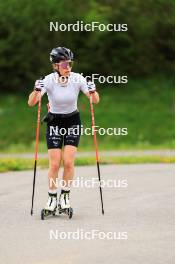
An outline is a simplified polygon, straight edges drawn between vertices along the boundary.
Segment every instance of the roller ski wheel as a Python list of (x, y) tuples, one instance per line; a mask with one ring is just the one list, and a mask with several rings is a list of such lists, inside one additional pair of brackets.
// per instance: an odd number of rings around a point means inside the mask
[(73, 210), (70, 206), (70, 208), (68, 208), (68, 213), (69, 219), (71, 219), (73, 215)]
[(46, 209), (42, 209), (41, 212), (41, 220), (43, 220), (49, 216), (55, 216), (56, 212), (56, 209), (55, 211), (51, 211)]
[(68, 215), (69, 219), (71, 219), (73, 215), (73, 208), (69, 207), (69, 208), (62, 209), (60, 205), (58, 205), (58, 213), (60, 214), (64, 214)]

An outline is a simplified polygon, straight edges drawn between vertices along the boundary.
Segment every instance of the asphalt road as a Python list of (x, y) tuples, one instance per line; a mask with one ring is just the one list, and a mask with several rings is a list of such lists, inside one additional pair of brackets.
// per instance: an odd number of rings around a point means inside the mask
[[(104, 199), (105, 215), (101, 215), (99, 190), (97, 186), (94, 188), (72, 188), (71, 199), (74, 210), (74, 215), (71, 220), (64, 215), (52, 217), (44, 221), (40, 220), (40, 210), (46, 202), (47, 196), (47, 171), (39, 170), (37, 176), (34, 215), (30, 215), (31, 198), (33, 171), (0, 173), (0, 207), (1, 211), (0, 220), (0, 263), (7, 264), (54, 264), (58, 263), (65, 264), (156, 264), (174, 264), (175, 254), (174, 248), (175, 240), (175, 164), (153, 164), (151, 165), (125, 165), (103, 166), (101, 168), (102, 179), (108, 179), (115, 180), (117, 184), (121, 184), (122, 187), (117, 186), (112, 188), (106, 187), (103, 189)], [(96, 177), (96, 167), (76, 167), (76, 177), (83, 177), (83, 181)], [(107, 237), (109, 233), (116, 237)], [(93, 239), (94, 232), (96, 235)]]

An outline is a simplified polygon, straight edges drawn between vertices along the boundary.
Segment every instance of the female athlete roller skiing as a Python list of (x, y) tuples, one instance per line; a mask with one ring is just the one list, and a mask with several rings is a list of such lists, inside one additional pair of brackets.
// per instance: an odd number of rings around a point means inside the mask
[[(73, 178), (74, 172), (74, 165), (75, 157), (80, 138), (80, 132), (73, 133), (71, 128), (81, 127), (80, 113), (77, 108), (77, 103), (79, 92), (82, 91), (89, 99), (92, 95), (92, 102), (96, 104), (99, 102), (99, 95), (96, 91), (95, 83), (91, 82), (87, 83), (86, 79), (80, 74), (72, 72), (72, 67), (74, 56), (70, 49), (63, 47), (56, 47), (58, 48), (53, 48), (50, 54), (50, 59), (54, 72), (48, 75), (42, 80), (36, 80), (34, 90), (29, 96), (28, 103), (29, 106), (33, 106), (37, 104), (40, 96), (42, 96), (47, 93), (49, 104), (49, 111), (45, 119), (47, 125), (46, 138), (49, 158), (48, 185), (48, 199), (44, 211), (49, 214), (55, 213), (57, 207), (61, 210), (66, 210), (70, 208), (70, 183)], [(61, 190), (61, 194), (57, 205), (57, 186), (54, 184), (57, 182), (59, 167), (60, 169), (61, 160), (63, 160), (64, 171), (63, 172), (63, 179), (64, 185)], [(60, 132), (64, 130), (64, 134)]]

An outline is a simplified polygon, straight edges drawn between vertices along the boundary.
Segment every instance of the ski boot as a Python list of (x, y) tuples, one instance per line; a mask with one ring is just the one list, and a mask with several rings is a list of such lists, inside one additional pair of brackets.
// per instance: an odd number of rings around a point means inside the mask
[(58, 213), (60, 214), (64, 214), (68, 215), (69, 219), (71, 219), (73, 215), (73, 210), (70, 205), (70, 202), (69, 197), (70, 191), (66, 191), (62, 190), (59, 198), (58, 209)]
[(56, 214), (57, 204), (57, 193), (53, 194), (52, 193), (48, 193), (48, 200), (44, 209), (41, 210), (41, 219), (44, 220), (46, 216), (47, 217), (51, 215), (55, 215)]

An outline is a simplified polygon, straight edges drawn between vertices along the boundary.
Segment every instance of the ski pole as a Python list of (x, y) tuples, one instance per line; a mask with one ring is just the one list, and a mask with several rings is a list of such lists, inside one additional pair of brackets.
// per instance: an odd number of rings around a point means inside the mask
[(36, 146), (35, 155), (34, 170), (33, 184), (32, 199), (31, 214), (32, 215), (33, 215), (33, 211), (34, 199), (35, 186), (36, 172), (38, 157), (38, 146), (39, 138), (40, 124), (40, 120), (41, 104), (41, 93), (39, 94), (38, 109), (37, 121), (36, 136)]
[(94, 108), (93, 106), (92, 95), (90, 95), (90, 106), (92, 121), (92, 128), (94, 136), (94, 142), (96, 155), (96, 159), (97, 169), (99, 182), (100, 196), (101, 200), (102, 214), (104, 214), (103, 199), (101, 184), (101, 176), (99, 162), (98, 147), (96, 134), (96, 130), (94, 129), (95, 125)]

